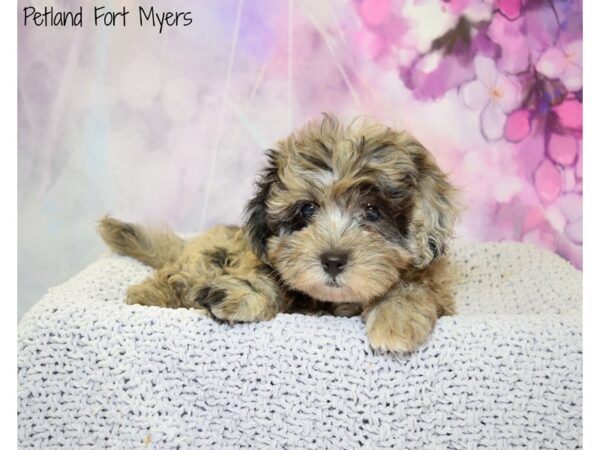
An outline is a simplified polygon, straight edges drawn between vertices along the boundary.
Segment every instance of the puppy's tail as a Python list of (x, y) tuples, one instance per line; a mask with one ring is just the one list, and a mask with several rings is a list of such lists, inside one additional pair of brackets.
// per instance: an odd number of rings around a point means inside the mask
[(174, 262), (181, 254), (183, 247), (183, 240), (169, 230), (159, 230), (147, 228), (134, 224), (122, 222), (109, 216), (106, 216), (99, 221), (98, 230), (105, 243), (116, 253), (132, 257), (156, 269), (160, 268), (168, 263)]

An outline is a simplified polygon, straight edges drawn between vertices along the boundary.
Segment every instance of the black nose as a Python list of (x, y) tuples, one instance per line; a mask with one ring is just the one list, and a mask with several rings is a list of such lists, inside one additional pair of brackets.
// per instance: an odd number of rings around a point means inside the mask
[(328, 274), (334, 278), (345, 269), (348, 259), (348, 252), (332, 251), (330, 252), (326, 252), (321, 255), (321, 260), (323, 268)]

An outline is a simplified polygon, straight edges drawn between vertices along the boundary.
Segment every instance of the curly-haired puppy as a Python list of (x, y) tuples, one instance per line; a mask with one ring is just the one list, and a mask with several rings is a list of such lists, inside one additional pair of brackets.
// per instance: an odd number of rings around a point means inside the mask
[(186, 242), (169, 231), (152, 230), (106, 217), (100, 222), (99, 231), (106, 243), (116, 252), (136, 258), (156, 269), (152, 277), (128, 289), (128, 303), (169, 307), (204, 307), (218, 320), (233, 322), (269, 320), (279, 312), (324, 312), (340, 315), (362, 314), (372, 348), (394, 351), (412, 351), (425, 341), (440, 316), (454, 312), (446, 250), (456, 217), (455, 191), (428, 151), (410, 135), (371, 121), (356, 120), (344, 127), (333, 116), (325, 115), (321, 121), (312, 122), (294, 132), (267, 152), (268, 162), (257, 185), (257, 193), (247, 204), (244, 227), (217, 226)]

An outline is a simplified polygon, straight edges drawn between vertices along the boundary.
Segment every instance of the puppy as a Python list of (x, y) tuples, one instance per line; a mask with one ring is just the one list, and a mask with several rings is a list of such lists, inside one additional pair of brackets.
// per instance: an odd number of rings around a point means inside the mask
[(456, 190), (436, 164), (432, 155), (413, 136), (362, 118), (342, 126), (333, 115), (324, 115), (322, 120), (310, 122), (267, 151), (268, 162), (257, 185), (256, 193), (246, 206), (244, 227), (217, 226), (186, 242), (168, 230), (152, 230), (106, 217), (100, 221), (99, 232), (109, 247), (119, 254), (131, 256), (156, 269), (151, 277), (128, 290), (127, 303), (168, 307), (206, 308), (215, 319), (230, 322), (251, 322), (271, 319), (279, 312), (327, 313), (348, 316), (362, 314), (371, 346), (379, 350), (411, 352), (425, 341), (440, 316), (454, 313), (449, 262), (445, 252), (457, 217)]

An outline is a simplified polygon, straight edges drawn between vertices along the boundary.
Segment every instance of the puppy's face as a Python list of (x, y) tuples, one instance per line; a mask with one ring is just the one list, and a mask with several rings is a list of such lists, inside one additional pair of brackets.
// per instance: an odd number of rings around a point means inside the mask
[(259, 183), (257, 195), (248, 203), (246, 229), (255, 253), (274, 268), (287, 286), (320, 300), (334, 302), (367, 302), (382, 295), (398, 282), (402, 269), (422, 269), (443, 253), (457, 214), (453, 204), (454, 190), (427, 150), (410, 136), (377, 123), (354, 122), (346, 127), (340, 126), (332, 116), (325, 116), (322, 122), (312, 122), (277, 144), (277, 148), (268, 152), (269, 163)]

